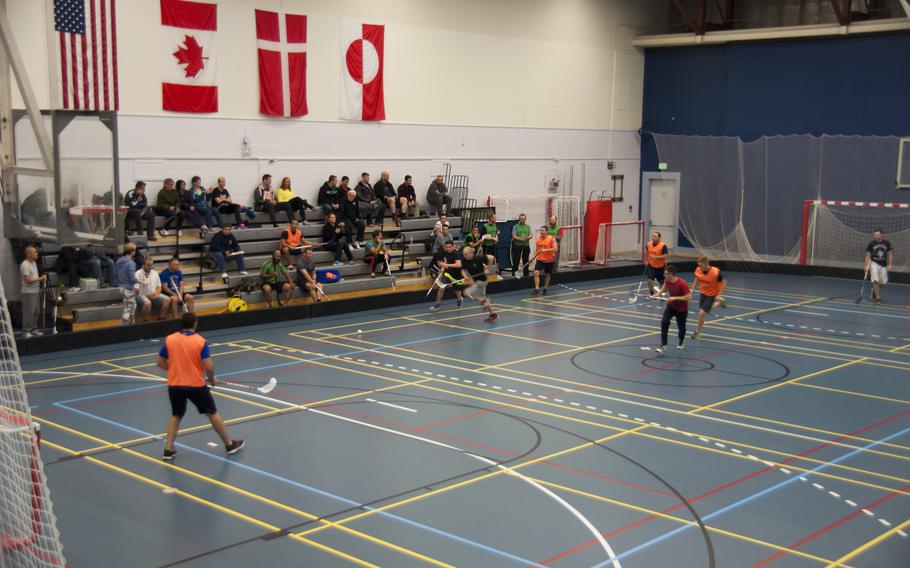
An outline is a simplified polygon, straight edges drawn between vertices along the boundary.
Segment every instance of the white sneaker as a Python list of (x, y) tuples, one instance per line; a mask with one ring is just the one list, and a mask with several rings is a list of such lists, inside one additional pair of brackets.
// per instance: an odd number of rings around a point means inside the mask
[(666, 350), (666, 346), (661, 346), (655, 349), (655, 352), (660, 353), (664, 353)]
[(678, 350), (676, 351), (683, 351), (684, 349), (684, 345), (680, 344), (681, 345), (677, 345), (676, 349)]
[(70, 293), (77, 293), (81, 291), (81, 288), (77, 287), (72, 287), (67, 290), (69, 294)]
[(203, 225), (202, 224), (201, 229), (203, 232), (207, 232), (210, 230), (208, 226), (207, 225)]
[(33, 337), (33, 333), (31, 332), (25, 332), (24, 334), (24, 338), (28, 339)]
[(168, 235), (168, 231), (164, 229), (160, 229), (159, 231), (159, 235), (162, 237), (167, 237)]
[(356, 242), (352, 244), (352, 248), (356, 250), (360, 250), (361, 248), (360, 244)]
[(222, 280), (226, 280), (229, 278), (228, 273), (225, 272), (221, 274), (221, 276)]
[(247, 271), (241, 271), (239, 274), (243, 276), (245, 276), (249, 274)]
[(39, 330), (35, 329), (37, 330), (33, 330), (32, 334), (36, 336), (43, 336), (43, 332)]

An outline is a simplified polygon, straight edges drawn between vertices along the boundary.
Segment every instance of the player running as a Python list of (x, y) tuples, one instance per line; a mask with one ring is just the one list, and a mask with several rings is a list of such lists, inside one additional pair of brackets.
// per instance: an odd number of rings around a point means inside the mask
[(651, 233), (651, 240), (646, 244), (647, 252), (647, 280), (649, 293), (653, 295), (656, 290), (654, 284), (655, 279), (662, 286), (664, 283), (664, 268), (667, 263), (667, 259), (669, 255), (667, 246), (661, 241), (661, 233), (655, 231)]
[(875, 304), (881, 304), (880, 287), (888, 282), (888, 272), (892, 270), (893, 266), (893, 248), (890, 242), (884, 239), (882, 229), (876, 229), (873, 233), (873, 240), (867, 245), (864, 262), (864, 269), (869, 275), (872, 282), (872, 299)]
[(716, 300), (721, 307), (726, 306), (721, 295), (726, 286), (726, 282), (723, 277), (719, 268), (711, 266), (709, 260), (705, 255), (698, 259), (695, 271), (696, 283), (700, 291), (699, 310), (698, 319), (695, 332), (692, 334), (692, 338), (696, 339), (700, 337), (702, 328), (707, 315), (711, 310)]
[(472, 247), (466, 246), (462, 251), (461, 269), (465, 284), (469, 286), (464, 291), (465, 296), (479, 302), (481, 308), (489, 312), (489, 316), (485, 319), (485, 323), (492, 323), (499, 318), (486, 294), (487, 280), (486, 269), (489, 258), (485, 255), (477, 255)]
[(543, 274), (544, 285), (543, 286), (543, 294), (547, 296), (550, 281), (554, 270), (558, 247), (557, 242), (555, 237), (549, 234), (547, 226), (541, 226), (539, 232), (539, 236), (535, 239), (536, 255), (535, 253), (536, 262), (533, 274), (534, 289), (532, 291), (531, 295), (536, 296), (540, 294), (539, 287), (540, 274)]
[[(433, 257), (433, 261), (440, 271), (446, 273), (442, 277), (453, 283), (452, 287), (456, 296), (457, 308), (461, 308), (463, 304), (462, 292), (465, 286), (461, 283), (454, 283), (461, 280), (461, 274), (462, 260), (456, 249), (453, 240), (447, 240), (442, 247)], [(437, 292), (435, 304), (429, 310), (432, 312), (439, 310), (445, 292), (445, 288), (439, 287)], [(467, 248), (475, 249), (470, 244)]]
[[(230, 455), (240, 451), (245, 445), (244, 441), (231, 439), (223, 420), (217, 410), (210, 388), (216, 385), (215, 372), (207, 341), (196, 333), (198, 321), (195, 313), (184, 313), (181, 319), (182, 330), (171, 334), (165, 340), (156, 361), (157, 366), (167, 372), (168, 393), (171, 405), (172, 413), (167, 425), (166, 442), (162, 459), (167, 462), (171, 462), (178, 453), (174, 445), (181, 421), (185, 413), (188, 401), (193, 403), (201, 415), (205, 414), (225, 445), (226, 453)], [(207, 380), (202, 377), (205, 373)]]
[(686, 333), (686, 322), (688, 314), (688, 302), (691, 298), (691, 291), (685, 281), (676, 275), (676, 268), (672, 265), (667, 265), (664, 270), (665, 280), (660, 290), (651, 297), (658, 300), (661, 294), (668, 293), (667, 304), (661, 320), (661, 346), (655, 350), (659, 353), (665, 353), (667, 344), (669, 327), (671, 319), (676, 319), (678, 330), (678, 340), (677, 351), (683, 350)]

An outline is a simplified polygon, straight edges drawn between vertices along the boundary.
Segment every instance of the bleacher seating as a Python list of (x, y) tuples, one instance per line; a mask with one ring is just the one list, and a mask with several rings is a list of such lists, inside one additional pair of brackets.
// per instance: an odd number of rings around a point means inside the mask
[[(436, 218), (421, 218), (401, 221), (401, 227), (395, 227), (387, 213), (383, 230), (391, 252), (391, 278), (385, 275), (369, 278), (369, 265), (362, 261), (365, 250), (354, 250), (355, 264), (334, 266), (332, 253), (319, 248), (322, 232), (322, 211), (307, 211), (308, 224), (301, 227), (306, 239), (318, 245), (313, 254), (318, 268), (332, 268), (338, 270), (344, 278), (339, 282), (324, 285), (325, 290), (334, 300), (337, 295), (391, 287), (393, 278), (421, 282), (422, 268), (428, 265), (431, 254), (426, 250), (425, 241), (430, 235)], [(179, 256), (184, 274), (186, 291), (195, 295), (197, 312), (210, 313), (225, 310), (227, 293), (245, 278), (238, 274), (233, 263), (228, 263), (229, 279), (224, 283), (216, 270), (199, 265), (214, 231), (202, 237), (195, 228), (184, 228), (179, 239)], [(69, 293), (60, 316), (72, 318), (76, 330), (88, 326), (119, 325), (120, 295), (115, 287)], [(287, 227), (285, 214), (278, 213), (279, 227), (272, 227), (267, 215), (258, 213), (247, 229), (233, 231), (245, 255), (247, 272), (258, 281), (258, 270), (278, 245), (280, 234)], [(128, 236), (129, 240), (136, 243), (143, 255), (150, 254), (156, 261), (156, 269), (160, 271), (177, 250), (178, 236), (172, 230), (168, 236), (149, 242), (144, 234)], [(52, 271), (59, 247), (46, 246), (43, 252), (45, 264), (50, 272), (50, 282), (56, 285), (61, 281)], [(262, 291), (241, 294), (250, 306), (264, 303)], [(460, 238), (461, 218), (450, 216), (449, 221), (452, 237)], [(295, 289), (294, 302), (305, 301), (299, 289)], [(376, 226), (369, 226), (364, 239), (369, 239)], [(162, 226), (164, 219), (158, 218), (158, 226)], [(202, 288), (198, 291), (200, 276)]]

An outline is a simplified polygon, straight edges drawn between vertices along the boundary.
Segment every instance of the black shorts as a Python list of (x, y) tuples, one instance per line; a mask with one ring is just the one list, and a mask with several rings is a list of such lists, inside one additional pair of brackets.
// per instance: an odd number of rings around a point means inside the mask
[(699, 305), (699, 309), (709, 314), (715, 302), (716, 296), (709, 296), (702, 293), (700, 296)]
[(665, 279), (664, 272), (664, 267), (656, 268), (649, 265), (647, 269), (647, 280), (655, 280), (663, 285)]
[(200, 414), (215, 414), (217, 410), (214, 399), (208, 386), (204, 387), (168, 387), (168, 393), (171, 405), (173, 416), (182, 417), (186, 414), (187, 401), (192, 402)]
[(553, 274), (553, 271), (555, 263), (554, 261), (546, 262), (537, 260), (534, 268), (535, 272), (541, 272), (549, 275)]

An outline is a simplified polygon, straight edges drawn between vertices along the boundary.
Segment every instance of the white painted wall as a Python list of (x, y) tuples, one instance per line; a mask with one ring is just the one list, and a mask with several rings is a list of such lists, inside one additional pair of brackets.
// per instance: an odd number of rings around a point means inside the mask
[[(121, 110), (119, 117), (120, 189), (125, 192), (140, 178), (148, 183), (152, 199), (163, 178), (201, 176), (210, 185), (218, 175), (226, 176), (235, 195), (246, 201), (261, 173), (291, 177), (298, 194), (310, 198), (329, 173), (357, 177), (361, 171), (389, 170), (396, 185), (406, 173), (413, 175), (420, 199), (431, 177), (449, 162), (454, 173), (470, 175), (472, 196), (482, 202), (489, 195), (544, 195), (546, 175), (561, 169), (574, 194), (584, 199), (591, 192), (610, 188), (607, 160), (614, 160), (625, 179), (625, 202), (617, 204), (616, 221), (638, 218), (639, 139), (644, 56), (630, 45), (632, 36), (661, 26), (668, 10), (662, 0), (219, 0), (218, 76), (220, 112), (209, 116), (161, 112), (161, 33), (158, 0), (118, 0), (118, 14)], [(253, 11), (256, 7), (308, 14), (308, 116), (300, 119), (268, 119), (258, 115), (258, 82)], [(385, 81), (386, 123), (353, 123), (337, 120), (339, 72), (337, 25), (339, 16), (386, 24)], [(7, 10), (41, 107), (50, 105), (46, 15), (47, 0), (7, 0)], [(64, 150), (68, 158), (83, 161), (84, 187), (99, 185), (88, 164), (106, 167), (88, 135), (78, 147)], [(25, 137), (19, 140), (18, 155), (22, 158), (38, 156)], [(241, 142), (245, 136), (252, 150), (250, 158), (241, 156)]]
[[(643, 57), (630, 43), (636, 29), (646, 31), (661, 23), (667, 13), (665, 2), (651, 0), (219, 0), (217, 68), (221, 117), (258, 118), (258, 79), (253, 9), (258, 8), (281, 10), (308, 15), (308, 84), (309, 116), (298, 120), (337, 121), (340, 60), (338, 44), (338, 17), (349, 17), (386, 25), (385, 82), (387, 121), (400, 123), (511, 126), (596, 129), (637, 129), (640, 121)], [(118, 0), (117, 8), (121, 112), (130, 115), (163, 115), (160, 84), (163, 53), (158, 0)], [(46, 0), (7, 0), (8, 13), (42, 107), (49, 105)]]

